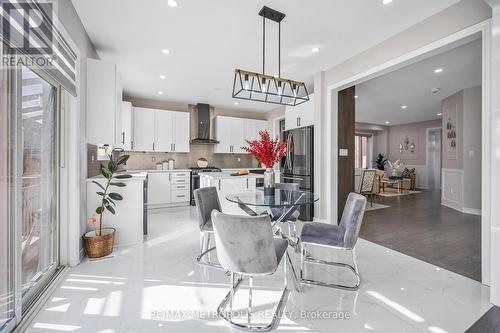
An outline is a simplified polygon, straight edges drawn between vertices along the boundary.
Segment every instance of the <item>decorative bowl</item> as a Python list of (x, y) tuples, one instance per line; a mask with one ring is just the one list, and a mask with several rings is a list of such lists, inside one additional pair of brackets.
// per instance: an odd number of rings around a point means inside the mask
[(204, 168), (208, 166), (208, 160), (204, 158), (201, 158), (197, 160), (197, 166), (201, 168)]

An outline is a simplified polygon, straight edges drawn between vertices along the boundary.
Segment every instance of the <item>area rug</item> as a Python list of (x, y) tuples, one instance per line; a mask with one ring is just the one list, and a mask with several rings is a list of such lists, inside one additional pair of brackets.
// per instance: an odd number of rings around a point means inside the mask
[(367, 203), (366, 211), (370, 211), (382, 209), (386, 208), (390, 208), (390, 206), (376, 203), (373, 203), (373, 207), (369, 205), (371, 204), (369, 203)]
[(398, 189), (393, 189), (389, 188), (391, 189), (386, 189), (385, 192), (382, 192), (378, 194), (379, 196), (388, 197), (393, 197), (409, 195), (414, 194), (421, 193), (421, 191), (410, 191), (398, 193), (397, 190)]

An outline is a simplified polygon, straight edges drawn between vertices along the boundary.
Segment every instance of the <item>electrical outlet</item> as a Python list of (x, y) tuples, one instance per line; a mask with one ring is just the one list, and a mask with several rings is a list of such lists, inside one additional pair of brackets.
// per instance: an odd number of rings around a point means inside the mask
[(241, 158), (239, 156), (237, 159), (238, 162), (241, 162)]
[(152, 158), (152, 162), (156, 162), (156, 158), (154, 155)]

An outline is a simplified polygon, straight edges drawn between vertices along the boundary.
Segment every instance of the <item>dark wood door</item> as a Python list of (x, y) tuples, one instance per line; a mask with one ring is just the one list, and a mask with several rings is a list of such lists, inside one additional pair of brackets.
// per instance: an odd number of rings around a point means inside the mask
[(340, 220), (347, 198), (348, 194), (354, 190), (355, 177), (354, 173), (355, 169), (354, 151), (355, 135), (355, 86), (339, 91), (338, 96), (338, 155), (338, 219)]

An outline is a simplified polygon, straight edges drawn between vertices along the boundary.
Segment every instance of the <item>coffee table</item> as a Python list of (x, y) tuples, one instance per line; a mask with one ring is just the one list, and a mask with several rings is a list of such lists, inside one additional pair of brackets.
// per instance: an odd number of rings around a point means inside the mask
[(408, 192), (408, 188), (405, 184), (410, 182), (410, 179), (406, 179), (402, 178), (404, 179), (383, 179), (380, 181), (381, 185), (382, 193), (385, 193), (385, 189), (386, 185), (393, 188), (397, 189), (398, 193), (406, 193)]

